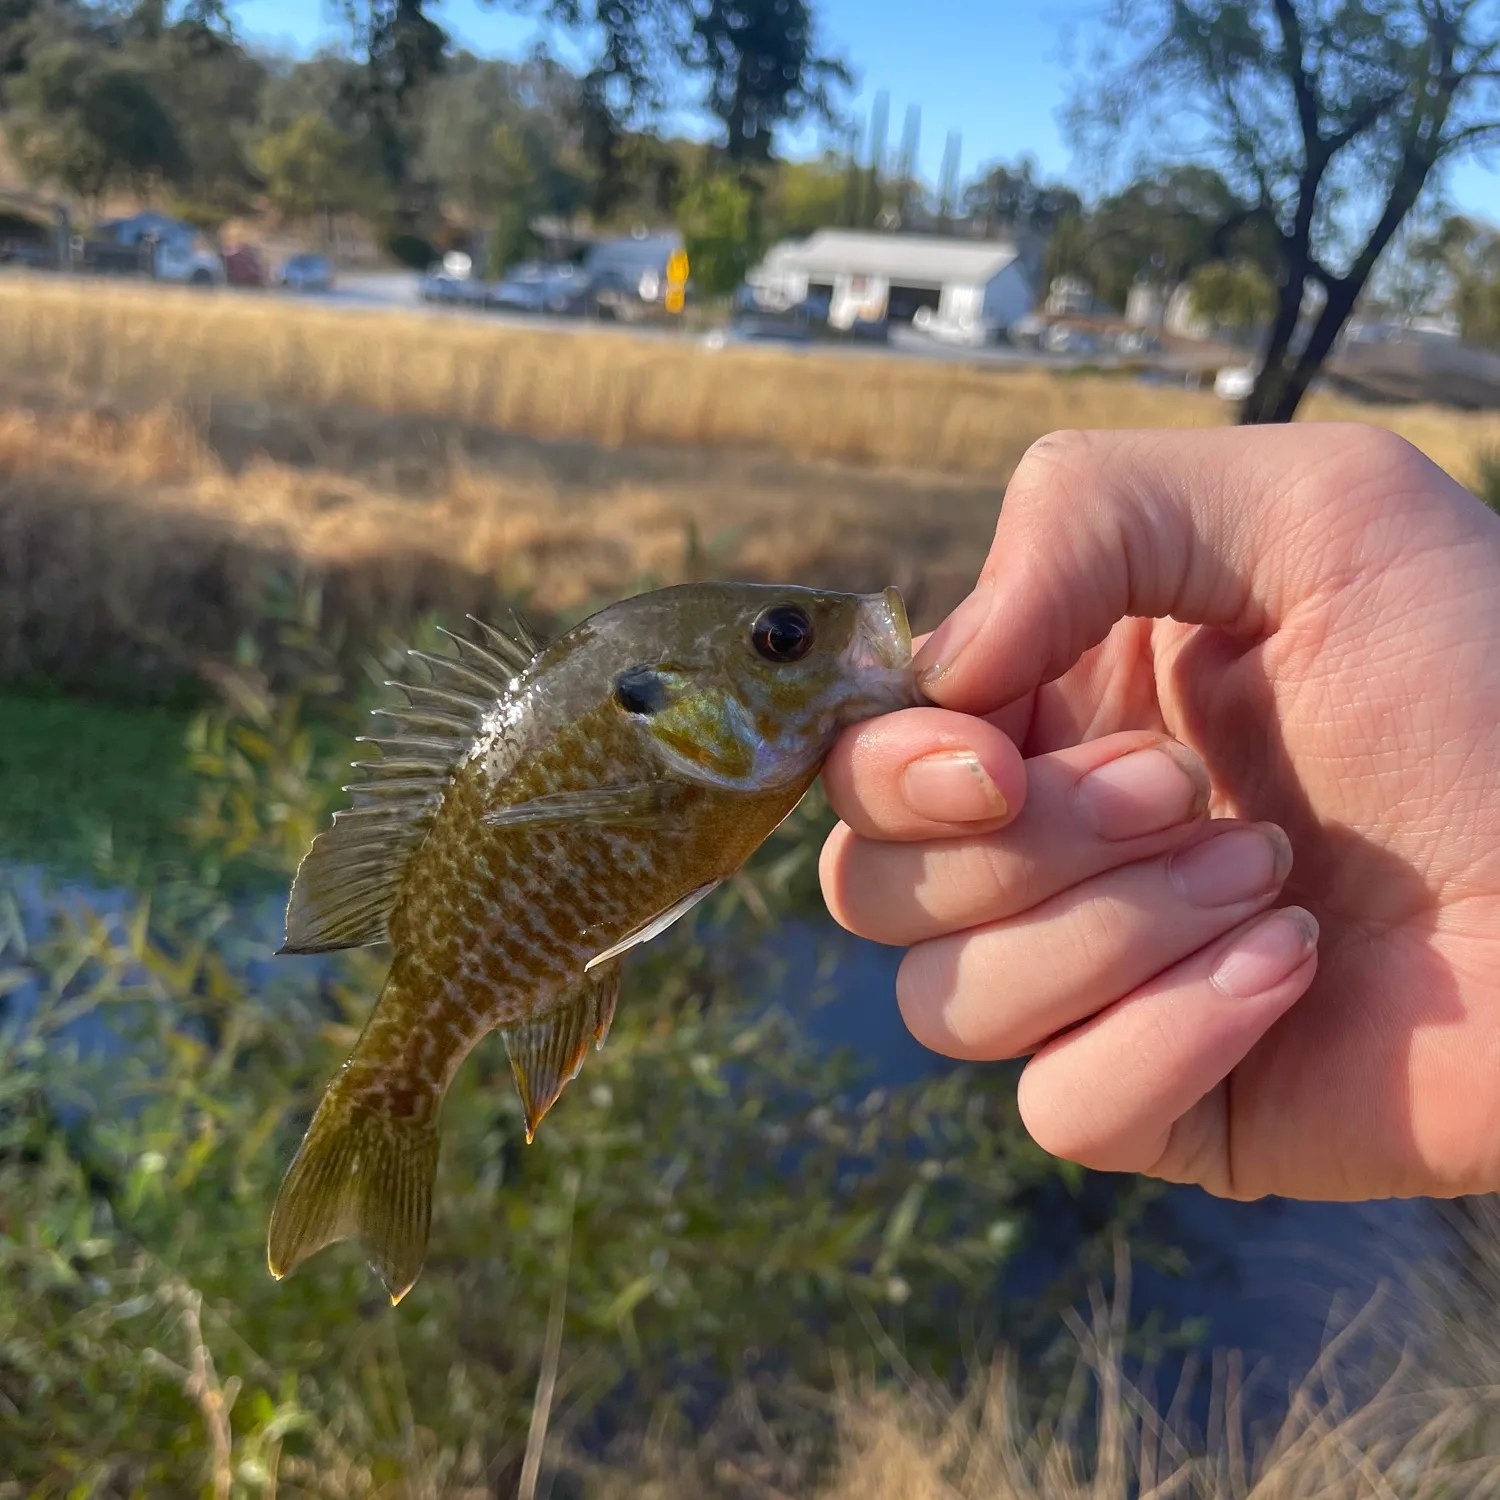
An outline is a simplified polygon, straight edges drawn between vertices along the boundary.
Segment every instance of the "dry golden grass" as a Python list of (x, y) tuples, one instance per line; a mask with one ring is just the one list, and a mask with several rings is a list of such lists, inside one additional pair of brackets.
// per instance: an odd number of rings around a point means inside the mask
[[(1008, 475), (1029, 444), (1057, 427), (1183, 426), (1226, 422), (1231, 408), (1212, 397), (1100, 377), (1065, 378), (865, 355), (739, 349), (711, 352), (685, 343), (568, 326), (545, 332), (418, 312), (347, 311), (274, 299), (0, 276), (0, 676), (85, 686), (175, 678), (221, 655), (262, 622), (267, 577), (309, 573), (323, 584), (326, 620), (355, 646), (424, 612), (484, 612), (499, 594), (520, 595), (543, 620), (639, 587), (707, 575), (777, 578), (850, 588), (901, 585), (919, 629), (932, 625), (966, 591), (986, 550)], [(1315, 400), (1309, 416), (1358, 416), (1396, 428), (1463, 481), (1473, 483), (1481, 452), (1500, 449), (1500, 416), (1354, 407)]]
[(622, 455), (601, 474), (596, 454), (573, 447), (483, 440), (470, 452), (460, 435), (348, 413), (256, 413), (218, 402), (210, 415), (167, 405), (136, 412), (12, 393), (0, 410), (0, 675), (93, 685), (118, 672), (164, 678), (222, 654), (262, 619), (267, 573), (306, 573), (323, 581), (325, 620), (357, 644), (427, 611), (483, 613), (500, 594), (523, 597), (540, 620), (568, 615), (629, 588), (715, 573), (865, 589), (903, 584), (917, 618), (933, 621), (961, 596), (988, 541), (1000, 499), (999, 487), (967, 481), (862, 474), (821, 466), (725, 462), (721, 456), (665, 453)]
[[(909, 1370), (895, 1383), (845, 1376), (831, 1407), (838, 1451), (830, 1474), (787, 1440), (787, 1427), (777, 1425), (778, 1401), (744, 1392), (718, 1426), (693, 1446), (647, 1437), (637, 1461), (607, 1469), (559, 1456), (584, 1479), (583, 1492), (600, 1500), (663, 1500), (687, 1494), (734, 1496), (738, 1500), (1230, 1500), (1483, 1500), (1500, 1494), (1500, 1354), (1492, 1335), (1495, 1290), (1500, 1286), (1500, 1216), (1488, 1201), (1467, 1243), (1482, 1274), (1421, 1304), (1427, 1347), (1403, 1355), (1385, 1340), (1387, 1298), (1378, 1295), (1329, 1337), (1316, 1364), (1290, 1393), (1281, 1420), (1269, 1427), (1251, 1419), (1241, 1361), (1231, 1353), (1215, 1362), (1206, 1431), (1187, 1421), (1187, 1384), (1165, 1405), (1127, 1377), (1123, 1352), (1129, 1320), (1129, 1266), (1121, 1252), (1112, 1301), (1096, 1295), (1090, 1320), (1067, 1319), (1078, 1350), (1073, 1379), (1063, 1402), (1039, 1413), (1007, 1359), (975, 1372), (959, 1391)], [(818, 1401), (809, 1393), (779, 1393), (779, 1401)]]
[[(0, 349), (10, 369), (65, 379), (78, 390), (171, 400), (229, 397), (314, 408), (341, 406), (462, 421), (538, 437), (582, 440), (610, 447), (646, 444), (694, 445), (909, 470), (1004, 477), (1035, 438), (1063, 427), (1209, 426), (1229, 420), (1232, 408), (1210, 395), (1151, 388), (1122, 379), (992, 371), (968, 365), (854, 355), (737, 348), (714, 352), (684, 343), (569, 327), (540, 331), (418, 312), (351, 312), (259, 298), (0, 277)], [(1477, 450), (1500, 443), (1500, 415), (1469, 416), (1423, 409), (1366, 408), (1322, 396), (1306, 404), (1307, 418), (1357, 417), (1397, 429), (1457, 476), (1468, 479)]]

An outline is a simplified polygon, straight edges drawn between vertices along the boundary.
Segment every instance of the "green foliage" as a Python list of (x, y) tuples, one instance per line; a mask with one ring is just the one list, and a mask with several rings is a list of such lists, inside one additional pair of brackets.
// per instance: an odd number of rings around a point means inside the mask
[(1265, 221), (1250, 214), (1216, 170), (1197, 166), (1179, 166), (1149, 175), (1102, 199), (1091, 211), (1061, 196), (1047, 249), (1046, 271), (1049, 278), (1070, 273), (1086, 277), (1102, 305), (1123, 309), (1131, 284), (1142, 274), (1169, 288), (1190, 277), (1199, 268), (1228, 256), (1266, 272), (1275, 269), (1276, 247)]
[(820, 228), (845, 225), (848, 215), (849, 184), (847, 163), (832, 154), (811, 162), (781, 164), (771, 177), (768, 186), (767, 216), (774, 225), (774, 237), (807, 235)]
[(191, 200), (218, 211), (218, 220), (251, 207), (256, 183), (249, 157), (249, 142), (257, 124), (266, 68), (215, 25), (186, 19), (165, 28), (149, 45), (136, 48), (140, 64), (152, 81), (152, 87), (172, 119), (183, 153), (182, 188)]
[(0, 699), (5, 732), (0, 738), (0, 847), (15, 861), (44, 863), (62, 876), (88, 876), (103, 852), (150, 872), (163, 864), (185, 865), (192, 850), (177, 828), (194, 804), (198, 788), (181, 755), (187, 716), (162, 708), (126, 708), (59, 697), (41, 698), (8, 695)]
[(145, 72), (127, 62), (114, 62), (108, 55), (81, 45), (62, 43), (30, 55), (27, 68), (7, 89), (13, 109), (6, 133), (23, 170), (32, 181), (51, 184), (96, 200), (111, 187), (122, 186), (143, 192), (160, 183), (181, 181), (186, 171), (186, 156), (176, 126)]
[(1246, 263), (1212, 262), (1197, 269), (1190, 279), (1192, 303), (1195, 312), (1211, 324), (1238, 332), (1253, 330), (1267, 323), (1275, 310), (1275, 289), (1260, 268)]
[(264, 181), (269, 200), (286, 215), (303, 218), (356, 208), (367, 200), (368, 178), (362, 173), (358, 142), (338, 129), (325, 115), (309, 111), (261, 138), (254, 150), (254, 162)]
[[(1373, 6), (1339, 0), (1114, 0), (1095, 65), (1080, 82), (1070, 113), (1073, 144), (1106, 167), (1126, 153), (1157, 167), (1190, 162), (1219, 172), (1241, 206), (1221, 222), (1223, 231), (1252, 219), (1272, 228), (1278, 302), (1254, 390), (1241, 411), (1242, 422), (1290, 421), (1397, 232), (1450, 163), (1500, 138), (1500, 0), (1387, 0)], [(1313, 326), (1294, 349), (1293, 338), (1310, 283), (1327, 293)]]
[(563, 1445), (646, 1431), (672, 1411), (702, 1415), (740, 1385), (803, 1390), (788, 1418), (815, 1447), (832, 1438), (825, 1420), (839, 1360), (878, 1368), (897, 1358), (946, 1373), (977, 1340), (1049, 1338), (1058, 1305), (1105, 1256), (1111, 1228), (1039, 1298), (1017, 1306), (995, 1300), (994, 1282), (1027, 1234), (1028, 1203), (1057, 1173), (1019, 1128), (1010, 1076), (955, 1069), (909, 1089), (873, 1089), (851, 1060), (811, 1049), (796, 1017), (815, 979), (766, 956), (764, 941), (812, 900), (827, 807), (811, 798), (717, 899), (631, 964), (614, 1029), (527, 1147), (503, 1049), (484, 1045), (463, 1069), (448, 1103), (428, 1267), (400, 1309), (389, 1308), (352, 1244), (329, 1250), (280, 1285), (265, 1274), (264, 1233), (277, 1182), (321, 1089), (346, 1054), (381, 982), (383, 957), (373, 952), (266, 963), (277, 914), (234, 900), (221, 872), (246, 861), (285, 879), (338, 796), (350, 740), (311, 731), (307, 716), (346, 696), (310, 608), (283, 608), (275, 671), (249, 646), (189, 738), (200, 795), (190, 827), (197, 867), (111, 919), (80, 902), (58, 903), (43, 933), (0, 891), (0, 991), (24, 1002), (0, 1017), (0, 1446), (21, 1494), (350, 1496), (513, 1493), (558, 1288), (565, 1289), (551, 1431)]
[(696, 181), (684, 194), (678, 206), (678, 223), (682, 231), (694, 284), (711, 295), (726, 295), (732, 292), (743, 280), (758, 251), (752, 229), (755, 204), (750, 191), (739, 176), (726, 172)]

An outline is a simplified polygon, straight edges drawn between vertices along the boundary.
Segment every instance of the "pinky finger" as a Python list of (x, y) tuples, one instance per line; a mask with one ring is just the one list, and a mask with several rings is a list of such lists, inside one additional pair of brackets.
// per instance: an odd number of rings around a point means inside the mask
[[(1081, 1025), (1054, 1038), (1033, 1056), (1020, 1078), (1019, 1105), (1024, 1125), (1044, 1151), (1101, 1171), (1152, 1173), (1166, 1153), (1174, 1124), (1223, 1081), (1262, 1036), (1308, 990), (1316, 970), (1317, 923), (1310, 913), (1294, 906), (1261, 916), (1167, 971)], [(1198, 1169), (1206, 1176), (1215, 1176), (1226, 1163), (1202, 1162)], [(1227, 1133), (1216, 1149), (1227, 1156)]]

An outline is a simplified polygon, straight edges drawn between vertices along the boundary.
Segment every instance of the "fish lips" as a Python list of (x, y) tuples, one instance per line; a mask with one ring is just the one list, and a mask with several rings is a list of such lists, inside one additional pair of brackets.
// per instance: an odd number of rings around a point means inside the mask
[(916, 684), (912, 661), (912, 634), (903, 599), (896, 587), (887, 587), (881, 594), (861, 595), (854, 634), (846, 655), (854, 690), (846, 707), (851, 719), (922, 705), (927, 701)]

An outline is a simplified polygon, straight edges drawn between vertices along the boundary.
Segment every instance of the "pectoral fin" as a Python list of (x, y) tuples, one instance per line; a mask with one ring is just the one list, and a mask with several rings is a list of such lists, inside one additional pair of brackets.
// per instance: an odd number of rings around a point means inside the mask
[(486, 815), (485, 822), (491, 826), (505, 828), (540, 824), (582, 821), (649, 826), (660, 824), (668, 818), (676, 805), (679, 789), (668, 781), (647, 782), (580, 789), (545, 795), (500, 808)]
[(501, 1029), (525, 1113), (527, 1141), (532, 1142), (538, 1124), (565, 1087), (580, 1071), (591, 1035), (601, 1049), (614, 1014), (620, 980), (619, 964), (598, 968), (570, 992), (564, 1003), (540, 1018)]

